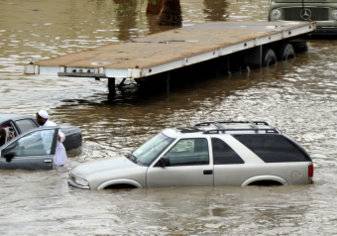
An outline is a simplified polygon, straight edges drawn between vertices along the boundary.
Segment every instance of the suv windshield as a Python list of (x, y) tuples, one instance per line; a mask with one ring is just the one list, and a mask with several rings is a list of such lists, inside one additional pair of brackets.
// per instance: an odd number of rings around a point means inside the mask
[(166, 136), (164, 134), (160, 133), (153, 137), (142, 145), (132, 153), (133, 158), (132, 159), (133, 161), (142, 165), (149, 166), (156, 157), (167, 147), (172, 143), (174, 139)]

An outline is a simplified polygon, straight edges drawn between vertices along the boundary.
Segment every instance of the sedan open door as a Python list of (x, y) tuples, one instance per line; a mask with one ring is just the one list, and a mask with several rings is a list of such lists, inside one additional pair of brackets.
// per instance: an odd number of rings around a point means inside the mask
[(57, 139), (58, 129), (57, 127), (49, 127), (47, 128), (40, 128), (29, 131), (29, 132), (17, 137), (9, 142), (2, 146), (0, 150), (1, 155), (0, 160), (0, 169), (53, 169), (53, 159), (55, 152)]

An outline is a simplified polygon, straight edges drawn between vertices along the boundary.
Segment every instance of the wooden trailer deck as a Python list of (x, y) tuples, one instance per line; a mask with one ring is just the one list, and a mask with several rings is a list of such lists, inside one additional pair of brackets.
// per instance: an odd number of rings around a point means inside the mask
[(56, 75), (60, 76), (83, 77), (106, 78), (123, 78), (137, 79), (177, 69), (182, 67), (228, 55), (233, 53), (268, 44), (282, 40), (297, 37), (314, 31), (316, 27), (314, 23), (306, 22), (292, 22), (288, 23), (280, 22), (213, 22), (209, 23), (199, 24), (150, 35), (126, 42), (116, 43), (77, 53), (67, 55), (51, 59), (39, 61), (26, 66), (25, 71), (26, 74)]

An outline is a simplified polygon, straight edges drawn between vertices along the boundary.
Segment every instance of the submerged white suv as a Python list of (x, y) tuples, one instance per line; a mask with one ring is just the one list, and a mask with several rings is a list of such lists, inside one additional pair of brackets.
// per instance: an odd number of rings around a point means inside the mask
[(86, 189), (93, 189), (147, 187), (180, 186), (193, 186), (206, 185), (210, 186), (231, 185), (241, 186), (254, 185), (273, 185), (306, 184), (312, 183), (313, 173), (313, 163), (308, 154), (295, 142), (265, 122), (243, 122), (224, 121), (220, 122), (208, 122), (197, 124), (191, 128), (173, 128), (164, 130), (146, 142), (127, 157), (96, 161), (82, 164), (71, 170), (68, 181), (71, 186)]

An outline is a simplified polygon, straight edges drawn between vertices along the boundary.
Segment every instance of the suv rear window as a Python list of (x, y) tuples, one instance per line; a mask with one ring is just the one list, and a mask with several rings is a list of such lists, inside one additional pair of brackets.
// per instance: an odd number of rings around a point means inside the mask
[(245, 135), (239, 134), (241, 135), (233, 135), (233, 136), (257, 155), (265, 162), (296, 162), (311, 161), (310, 157), (299, 147), (294, 143), (281, 135), (265, 134), (259, 134)]

